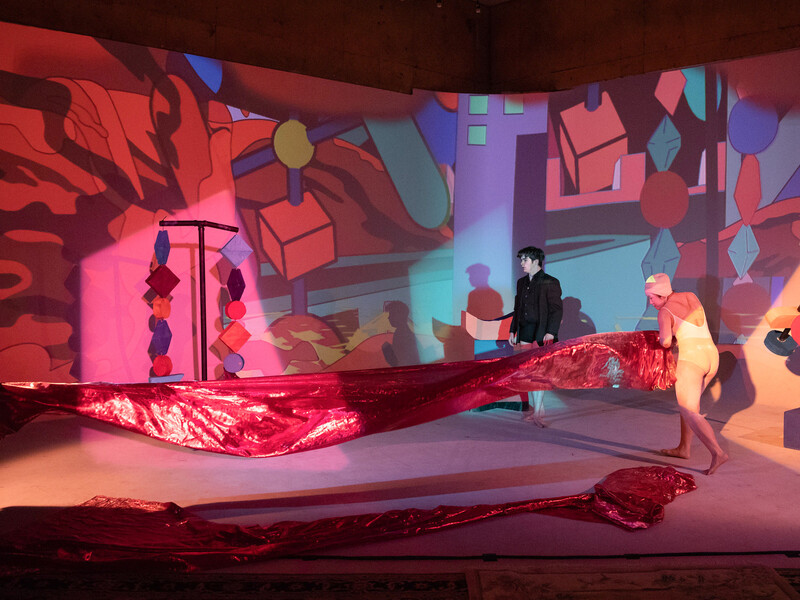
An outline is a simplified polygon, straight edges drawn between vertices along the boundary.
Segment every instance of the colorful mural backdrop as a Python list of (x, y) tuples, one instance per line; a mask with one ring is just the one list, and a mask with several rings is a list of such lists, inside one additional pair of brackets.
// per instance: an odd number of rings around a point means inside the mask
[[(652, 272), (670, 272), (677, 288), (699, 293), (721, 344), (744, 345), (796, 275), (800, 261), (800, 154), (797, 86), (790, 76), (800, 65), (798, 52), (604, 82), (556, 94), (485, 95), (420, 92), (404, 95), (176, 53), (0, 23), (0, 381), (131, 381), (197, 379), (205, 358), (211, 379), (369, 368), (470, 359), (503, 350), (501, 341), (473, 339), (464, 326), (466, 312), (482, 320), (500, 317), (512, 308), (517, 248), (536, 244), (547, 251), (546, 270), (561, 279), (566, 302), (561, 339), (602, 331), (655, 328), (642, 293), (643, 280)], [(200, 294), (201, 264), (205, 265), (205, 294)], [(209, 338), (201, 344), (202, 315)], [(162, 227), (162, 220), (194, 224)]]

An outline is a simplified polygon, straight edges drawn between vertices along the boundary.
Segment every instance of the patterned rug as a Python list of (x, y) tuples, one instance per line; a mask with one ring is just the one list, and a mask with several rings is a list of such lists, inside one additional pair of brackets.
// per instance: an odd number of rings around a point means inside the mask
[(496, 570), (470, 573), (471, 600), (504, 600), (534, 598), (541, 600), (579, 599), (584, 600), (731, 600), (799, 600), (800, 596), (788, 580), (773, 569), (761, 567), (710, 569), (668, 569), (649, 571), (610, 571), (585, 573), (530, 573)]
[(411, 575), (405, 574), (287, 575), (279, 574), (198, 573), (186, 574), (123, 574), (115, 573), (97, 574), (53, 573), (49, 574), (32, 574), (0, 577), (0, 598), (7, 600), (202, 600), (210, 599), (227, 600), (414, 600), (469, 600), (467, 581), (464, 573)]
[(761, 567), (726, 569), (668, 569), (648, 571), (609, 571), (586, 573), (539, 573), (502, 570), (478, 570), (467, 573), (421, 574), (331, 574), (308, 575), (216, 573), (168, 574), (125, 573), (67, 573), (59, 572), (0, 576), (0, 597), (9, 600), (256, 600), (526, 600), (532, 598), (539, 600), (720, 600), (800, 600), (800, 569), (773, 569)]

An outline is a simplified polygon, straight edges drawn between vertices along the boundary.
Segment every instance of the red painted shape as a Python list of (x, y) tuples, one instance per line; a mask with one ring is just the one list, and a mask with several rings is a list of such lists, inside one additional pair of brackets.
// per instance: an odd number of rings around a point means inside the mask
[(755, 283), (743, 283), (734, 286), (727, 290), (723, 296), (721, 306), (721, 317), (726, 326), (737, 335), (744, 335), (748, 337), (753, 333), (770, 307), (771, 301), (769, 294), (764, 288)]
[(562, 173), (560, 159), (548, 159), (547, 164), (546, 195), (546, 206), (548, 211), (561, 210), (580, 207), (623, 202), (634, 202), (639, 200), (639, 195), (645, 180), (645, 153), (625, 155), (620, 157), (620, 189), (605, 190), (574, 195), (562, 195), (561, 190)]
[(686, 82), (686, 76), (679, 70), (664, 72), (660, 75), (658, 83), (655, 90), (655, 96), (670, 114), (674, 115), (678, 103), (683, 93)]
[(305, 192), (302, 204), (293, 207), (286, 198), (260, 210), (261, 222), (260, 230), (262, 246), (276, 270), (288, 280), (292, 280), (320, 267), (332, 262), (336, 259), (333, 223), (314, 196), (309, 192)]
[(684, 180), (678, 175), (669, 171), (661, 171), (652, 174), (643, 185), (640, 196), (640, 207), (645, 220), (656, 227), (665, 228), (670, 228), (681, 222), (688, 209), (688, 188)]
[(596, 191), (612, 185), (615, 165), (620, 156), (628, 153), (628, 144), (627, 133), (608, 93), (604, 92), (601, 96), (601, 103), (595, 111), (588, 111), (583, 103), (577, 104), (561, 112), (562, 125), (560, 132), (562, 155), (575, 185), (581, 193)]
[(435, 95), (437, 100), (442, 107), (446, 110), (452, 112), (456, 112), (458, 108), (458, 93), (436, 92)]
[(734, 192), (734, 197), (742, 220), (745, 225), (751, 224), (752, 218), (755, 213), (762, 198), (762, 194), (760, 172), (760, 165), (758, 159), (755, 155), (744, 155), (741, 165), (739, 174)]

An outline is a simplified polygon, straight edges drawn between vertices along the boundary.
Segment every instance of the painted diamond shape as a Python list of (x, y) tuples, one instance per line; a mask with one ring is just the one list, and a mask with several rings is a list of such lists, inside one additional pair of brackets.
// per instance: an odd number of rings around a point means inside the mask
[(680, 260), (680, 252), (669, 230), (670, 229), (661, 228), (642, 262), (642, 270), (645, 281), (650, 275), (663, 272), (673, 278)]
[(669, 117), (665, 115), (648, 142), (647, 147), (649, 153), (658, 171), (667, 171), (681, 147), (681, 138), (680, 134)]
[(674, 114), (686, 83), (686, 77), (680, 70), (664, 72), (660, 75), (658, 83), (655, 90), (655, 96), (670, 114)]
[(235, 267), (237, 267), (253, 252), (249, 245), (238, 235), (234, 235), (223, 247), (220, 251), (233, 265)]
[(752, 265), (760, 252), (760, 248), (750, 225), (743, 225), (739, 230), (728, 248), (728, 254), (740, 279), (744, 276)]

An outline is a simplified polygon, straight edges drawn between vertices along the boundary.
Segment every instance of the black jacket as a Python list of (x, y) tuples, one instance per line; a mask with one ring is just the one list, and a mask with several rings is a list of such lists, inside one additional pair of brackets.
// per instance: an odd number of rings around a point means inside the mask
[[(539, 270), (530, 282), (527, 274), (519, 279), (517, 285), (514, 310), (510, 333), (517, 333), (519, 329), (519, 324), (524, 322), (536, 324), (535, 340), (542, 345), (544, 335), (550, 333), (557, 339), (563, 312), (561, 295), (562, 293), (559, 280)], [(538, 300), (538, 309), (537, 314), (532, 314), (537, 303), (534, 299)]]

